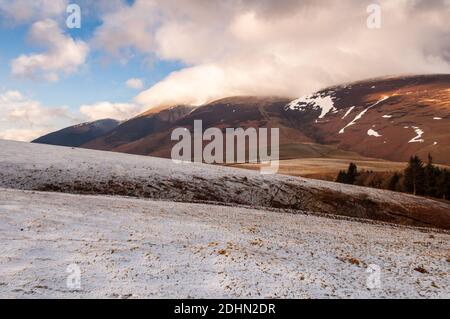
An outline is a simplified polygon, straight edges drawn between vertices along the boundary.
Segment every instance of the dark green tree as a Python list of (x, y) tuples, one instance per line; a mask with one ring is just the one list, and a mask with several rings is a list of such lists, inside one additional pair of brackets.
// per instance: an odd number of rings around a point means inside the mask
[(450, 199), (450, 172), (446, 169), (439, 169), (437, 174), (436, 181), (436, 196), (445, 200), (446, 199)]
[(422, 195), (424, 192), (424, 184), (425, 178), (424, 165), (421, 159), (417, 155), (410, 158), (407, 168), (406, 167), (404, 174), (404, 188), (406, 192), (412, 193), (415, 195)]
[(347, 173), (347, 183), (350, 184), (354, 184), (358, 175), (357, 167), (356, 164), (352, 163), (350, 163), (349, 166)]
[(428, 154), (428, 160), (427, 164), (424, 168), (424, 178), (425, 176), (424, 185), (424, 195), (430, 196), (432, 197), (436, 197), (436, 180), (438, 173), (439, 169), (433, 165), (433, 160), (431, 154)]
[(347, 172), (343, 171), (340, 171), (337, 177), (336, 182), (348, 184), (355, 184), (356, 178), (358, 177), (358, 173), (356, 164), (350, 162)]
[(345, 183), (346, 185), (347, 181), (347, 175), (345, 171), (341, 170), (341, 172), (340, 170), (336, 179), (336, 182), (341, 183)]
[(391, 177), (389, 180), (387, 189), (394, 191), (398, 190), (401, 177), (401, 175), (397, 172), (395, 172)]

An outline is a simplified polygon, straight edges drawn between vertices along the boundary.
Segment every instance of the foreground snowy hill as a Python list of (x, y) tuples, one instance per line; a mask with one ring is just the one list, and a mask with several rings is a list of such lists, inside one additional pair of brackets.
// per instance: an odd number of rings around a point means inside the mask
[(278, 175), (260, 175), (259, 172), (227, 167), (189, 163), (177, 164), (167, 159), (99, 151), (0, 140), (0, 187), (63, 192), (68, 193), (122, 195), (176, 201), (217, 203), (235, 206), (239, 205), (321, 213), (373, 219), (402, 224), (450, 229), (450, 204), (404, 194), (314, 180)]
[[(301, 214), (287, 214), (260, 210), (199, 204), (178, 203), (118, 197), (79, 195), (0, 189), (0, 298), (86, 297), (133, 298), (143, 297), (197, 297), (201, 298), (244, 297), (252, 298), (271, 297), (307, 298), (314, 297), (341, 297), (450, 298), (450, 289), (448, 244), (450, 240), (448, 233), (383, 224), (373, 224)], [(81, 289), (74, 290), (65, 284), (75, 264), (80, 269)], [(380, 270), (371, 274), (370, 269)]]

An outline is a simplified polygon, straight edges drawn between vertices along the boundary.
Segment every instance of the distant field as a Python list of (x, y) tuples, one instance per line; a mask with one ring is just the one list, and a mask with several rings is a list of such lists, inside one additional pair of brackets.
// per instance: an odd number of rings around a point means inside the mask
[[(395, 162), (369, 158), (365, 159), (339, 158), (305, 158), (299, 159), (280, 160), (279, 174), (304, 177), (331, 181), (335, 180), (339, 171), (342, 170), (346, 170), (351, 162), (355, 163), (357, 166), (359, 171), (364, 170), (368, 170), (376, 172), (388, 172), (401, 171), (405, 169), (408, 163), (404, 162)], [(237, 164), (232, 167), (236, 167), (254, 170), (259, 169), (260, 164)], [(439, 165), (440, 166), (450, 168), (447, 166)]]
[[(406, 167), (407, 163), (401, 162), (395, 162), (373, 159), (364, 160), (358, 159), (316, 158), (306, 158), (304, 159), (299, 159), (281, 160), (280, 163), (279, 174), (298, 176), (328, 180), (334, 180), (340, 170), (346, 170), (350, 162), (355, 163), (358, 167), (359, 170), (369, 170), (378, 172), (395, 171), (401, 171)], [(256, 170), (259, 169), (259, 164), (239, 164), (234, 166), (237, 167)]]

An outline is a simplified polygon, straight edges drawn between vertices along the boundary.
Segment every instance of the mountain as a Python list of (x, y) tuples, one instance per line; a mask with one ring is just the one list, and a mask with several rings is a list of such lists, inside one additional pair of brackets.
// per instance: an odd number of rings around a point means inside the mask
[[(216, 127), (224, 130), (228, 127), (235, 128), (239, 127), (246, 128), (255, 127), (280, 128), (281, 158), (295, 158), (300, 156), (315, 157), (327, 156), (331, 154), (356, 155), (351, 152), (342, 151), (331, 145), (324, 145), (316, 144), (297, 127), (291, 124), (285, 107), (292, 99), (281, 97), (265, 97), (243, 96), (241, 97), (231, 97), (218, 100), (197, 108), (192, 108), (173, 122), (166, 122), (162, 126), (158, 120), (158, 125), (152, 125), (148, 122), (145, 133), (139, 124), (148, 120), (149, 115), (152, 120), (167, 112), (172, 113), (180, 107), (171, 108), (160, 113), (148, 115), (144, 114), (124, 123), (104, 136), (83, 145), (82, 147), (94, 149), (114, 151), (142, 155), (148, 155), (169, 158), (172, 146), (177, 142), (171, 140), (171, 132), (178, 127), (184, 127), (192, 132), (194, 120), (202, 120), (203, 128)], [(126, 132), (134, 132), (133, 136)]]
[(224, 98), (196, 108), (184, 106), (178, 106), (159, 112), (147, 112), (121, 124), (106, 134), (81, 145), (86, 148), (105, 150), (136, 154), (169, 157), (172, 146), (176, 143), (170, 139), (171, 133), (176, 127), (185, 127), (192, 132), (194, 120), (203, 120), (203, 129), (210, 127), (217, 127), (223, 130), (228, 127), (235, 128), (263, 127), (280, 129), (280, 159), (311, 158), (376, 158), (394, 161), (406, 161), (412, 155), (416, 154), (425, 159), (430, 152), (437, 163), (450, 165), (450, 92), (450, 74), (376, 78), (327, 88), (311, 95), (298, 98), (278, 97), (255, 97), (245, 96)]
[[(155, 136), (160, 132), (171, 128), (173, 124), (190, 113), (195, 108), (188, 106), (179, 105), (159, 111), (149, 111), (142, 114), (125, 122), (103, 135), (89, 141), (82, 145), (82, 147), (101, 150), (112, 150), (121, 151), (122, 147), (150, 136)], [(135, 152), (137, 154), (145, 154), (147, 145), (143, 145), (143, 149)]]
[(78, 147), (112, 130), (118, 126), (120, 122), (112, 119), (105, 119), (84, 123), (65, 128), (55, 132), (47, 134), (32, 141), (32, 143), (49, 144), (54, 145)]
[(287, 108), (290, 119), (306, 134), (317, 143), (329, 145), (333, 145), (342, 150), (352, 151), (362, 155), (396, 161), (405, 161), (414, 153), (425, 159), (428, 153), (432, 153), (437, 163), (450, 164), (450, 75), (427, 75), (376, 79), (339, 86), (320, 91), (313, 95), (292, 101)]

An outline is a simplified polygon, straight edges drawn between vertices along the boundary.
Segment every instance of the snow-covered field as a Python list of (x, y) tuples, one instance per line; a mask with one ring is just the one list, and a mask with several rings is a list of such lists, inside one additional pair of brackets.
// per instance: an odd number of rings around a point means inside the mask
[[(253, 171), (201, 164), (176, 164), (166, 159), (0, 140), (0, 298), (84, 297), (117, 298), (197, 297), (202, 298), (242, 297), (259, 298), (374, 297), (449, 298), (450, 232), (431, 228), (414, 228), (364, 220), (360, 217), (409, 224), (449, 228), (449, 204), (396, 193), (280, 175), (265, 176)], [(80, 288), (75, 285), (79, 270)]]
[(33, 190), (55, 191), (69, 193), (119, 195), (187, 202), (203, 202), (256, 207), (275, 208), (366, 218), (418, 226), (429, 226), (450, 229), (450, 205), (446, 203), (393, 192), (280, 175), (262, 175), (255, 171), (195, 163), (187, 163), (177, 164), (168, 159), (37, 144), (0, 140), (0, 187)]
[[(0, 298), (85, 297), (115, 298), (204, 297), (264, 297), (313, 298), (318, 297), (361, 298), (404, 297), (421, 298), (450, 298), (449, 257), (450, 234), (431, 230), (326, 218), (317, 216), (199, 204), (179, 203), (119, 197), (63, 194), (5, 189), (0, 189)], [(79, 267), (81, 288), (77, 290), (67, 287), (68, 267), (74, 264)], [(369, 269), (380, 271), (371, 273)]]

